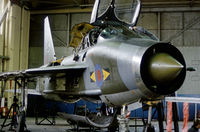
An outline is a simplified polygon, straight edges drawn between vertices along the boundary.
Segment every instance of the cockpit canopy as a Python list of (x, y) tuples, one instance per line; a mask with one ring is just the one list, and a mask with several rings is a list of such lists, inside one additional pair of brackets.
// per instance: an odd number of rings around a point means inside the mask
[(97, 24), (95, 23), (101, 24), (108, 21), (112, 22), (113, 21), (118, 22), (125, 25), (135, 26), (137, 22), (138, 19), (141, 6), (140, 0), (102, 0), (96, 0), (94, 5), (90, 23), (93, 24)]

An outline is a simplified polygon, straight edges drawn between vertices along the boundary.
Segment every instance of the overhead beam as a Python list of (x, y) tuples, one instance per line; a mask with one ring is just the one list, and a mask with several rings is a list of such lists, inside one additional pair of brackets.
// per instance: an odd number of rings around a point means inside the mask
[[(83, 8), (85, 9), (77, 8), (73, 8), (63, 9), (47, 10), (32, 10), (31, 13), (32, 15), (37, 14), (60, 14), (75, 13), (90, 13), (92, 12), (92, 8), (91, 7), (89, 8)], [(179, 7), (173, 8), (175, 7), (161, 8), (151, 8), (143, 7), (141, 11), (142, 12), (149, 12), (147, 13), (154, 12), (184, 12), (188, 11), (186, 12), (200, 11), (200, 8), (198, 7)]]
[(159, 7), (150, 7), (146, 8), (148, 7), (143, 7), (141, 11), (142, 12), (152, 13), (155, 12), (191, 12), (198, 11), (199, 13), (200, 9), (199, 7), (175, 7), (177, 8), (172, 7), (160, 8), (162, 7), (157, 8)]
[(196, 4), (200, 4), (200, 1), (164, 1), (162, 2), (142, 2), (142, 5), (145, 6), (161, 5), (167, 5), (171, 6), (182, 5), (187, 5), (191, 6), (192, 3), (192, 5)]
[(199, 104), (200, 102), (200, 98), (188, 97), (165, 97), (165, 101), (170, 102), (184, 102), (191, 103), (195, 103)]
[(39, 3), (46, 4), (50, 4), (57, 5), (62, 4), (64, 3), (60, 3), (55, 1), (44, 1), (40, 0), (40, 1), (37, 2)]
[(72, 13), (88, 13), (92, 11), (92, 8), (83, 8), (85, 9), (77, 8), (70, 8), (72, 9), (69, 8), (67, 9), (62, 9), (48, 10), (35, 10), (31, 11), (31, 14), (57, 14)]
[(79, 2), (77, 0), (73, 0), (73, 1), (76, 5), (80, 6)]

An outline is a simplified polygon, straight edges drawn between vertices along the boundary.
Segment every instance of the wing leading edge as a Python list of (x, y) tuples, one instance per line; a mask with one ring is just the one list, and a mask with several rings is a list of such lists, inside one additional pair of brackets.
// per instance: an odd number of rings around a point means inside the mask
[(88, 67), (85, 65), (81, 64), (77, 64), (75, 65), (59, 66), (54, 66), (44, 67), (29, 69), (23, 71), (9, 72), (0, 73), (0, 80), (12, 80), (16, 78), (25, 78), (42, 77), (54, 75), (58, 73), (65, 73), (67, 74), (69, 72), (76, 71), (80, 71), (80, 72), (85, 70)]

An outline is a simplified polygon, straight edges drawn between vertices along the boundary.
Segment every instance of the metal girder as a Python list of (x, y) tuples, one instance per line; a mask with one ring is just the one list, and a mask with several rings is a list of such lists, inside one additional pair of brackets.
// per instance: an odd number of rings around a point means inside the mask
[(80, 6), (79, 2), (77, 0), (73, 0), (73, 1), (76, 5)]
[[(92, 7), (89, 7), (85, 8), (72, 8), (62, 9), (46, 10), (33, 10), (32, 9), (31, 14), (59, 14), (74, 13), (91, 13), (92, 11)], [(183, 12), (183, 11), (185, 12), (200, 11), (200, 8), (198, 7), (179, 7), (173, 8), (175, 7), (161, 8), (150, 8), (144, 7), (144, 9), (143, 7), (141, 11), (142, 13), (149, 12), (147, 13), (152, 12)]]
[[(93, 7), (94, 3), (95, 0), (91, 1), (87, 0), (86, 1), (80, 0), (45, 0), (36, 0), (32, 1), (28, 0), (22, 0), (22, 2), (26, 5), (31, 9), (35, 10), (42, 9), (40, 10), (51, 9), (61, 9), (73, 7)], [(176, 1), (168, 0), (141, 0), (142, 2), (143, 8), (152, 7), (172, 7), (195, 7), (200, 6), (200, 0), (174, 0)], [(33, 5), (31, 6), (29, 7), (29, 5)]]
[(200, 1), (159, 1), (155, 2), (149, 1), (147, 2), (143, 2), (144, 7), (145, 6), (160, 5), (174, 5), (172, 6), (177, 5), (191, 5), (192, 3), (192, 5), (196, 4), (200, 4)]
[(198, 103), (199, 105), (200, 101), (200, 98), (188, 97), (165, 97), (165, 101), (170, 102), (181, 102), (194, 103)]
[(181, 35), (186, 31), (193, 27), (195, 25), (200, 22), (200, 17), (198, 17), (193, 19), (188, 23), (190, 24), (186, 25), (186, 27), (184, 29), (173, 35), (169, 38), (167, 40), (163, 40), (167, 42), (168, 42), (173, 40), (177, 38)]
[(85, 9), (77, 8), (73, 8), (69, 9), (70, 8), (66, 9), (62, 9), (48, 10), (37, 10), (31, 11), (31, 14), (57, 14), (72, 13), (88, 13), (92, 11), (92, 8), (83, 8)]

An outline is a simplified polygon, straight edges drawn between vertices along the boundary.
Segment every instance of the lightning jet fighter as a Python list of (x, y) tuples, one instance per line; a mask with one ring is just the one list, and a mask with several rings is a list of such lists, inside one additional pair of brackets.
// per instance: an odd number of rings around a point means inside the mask
[[(116, 108), (128, 105), (138, 101), (157, 100), (162, 99), (165, 95), (172, 94), (180, 88), (184, 81), (186, 74), (186, 65), (183, 56), (179, 50), (169, 42), (162, 42), (153, 34), (143, 28), (136, 26), (141, 7), (140, 0), (131, 0), (131, 3), (127, 3), (122, 0), (95, 0), (90, 23), (82, 23), (74, 26), (72, 30), (72, 39), (70, 43), (70, 46), (74, 47), (74, 53), (70, 56), (59, 59), (56, 59), (48, 18), (45, 19), (44, 65), (38, 68), (28, 69), (23, 71), (2, 73), (0, 75), (0, 79), (4, 80), (16, 78), (20, 79), (21, 78), (27, 79), (34, 78), (38, 78), (36, 93), (41, 95), (48, 99), (69, 102), (71, 103), (83, 99), (94, 102), (102, 102), (109, 106)], [(82, 118), (78, 118), (92, 125), (98, 127), (106, 127), (110, 125), (113, 120), (108, 116), (108, 122), (100, 122), (91, 120), (90, 117)]]

